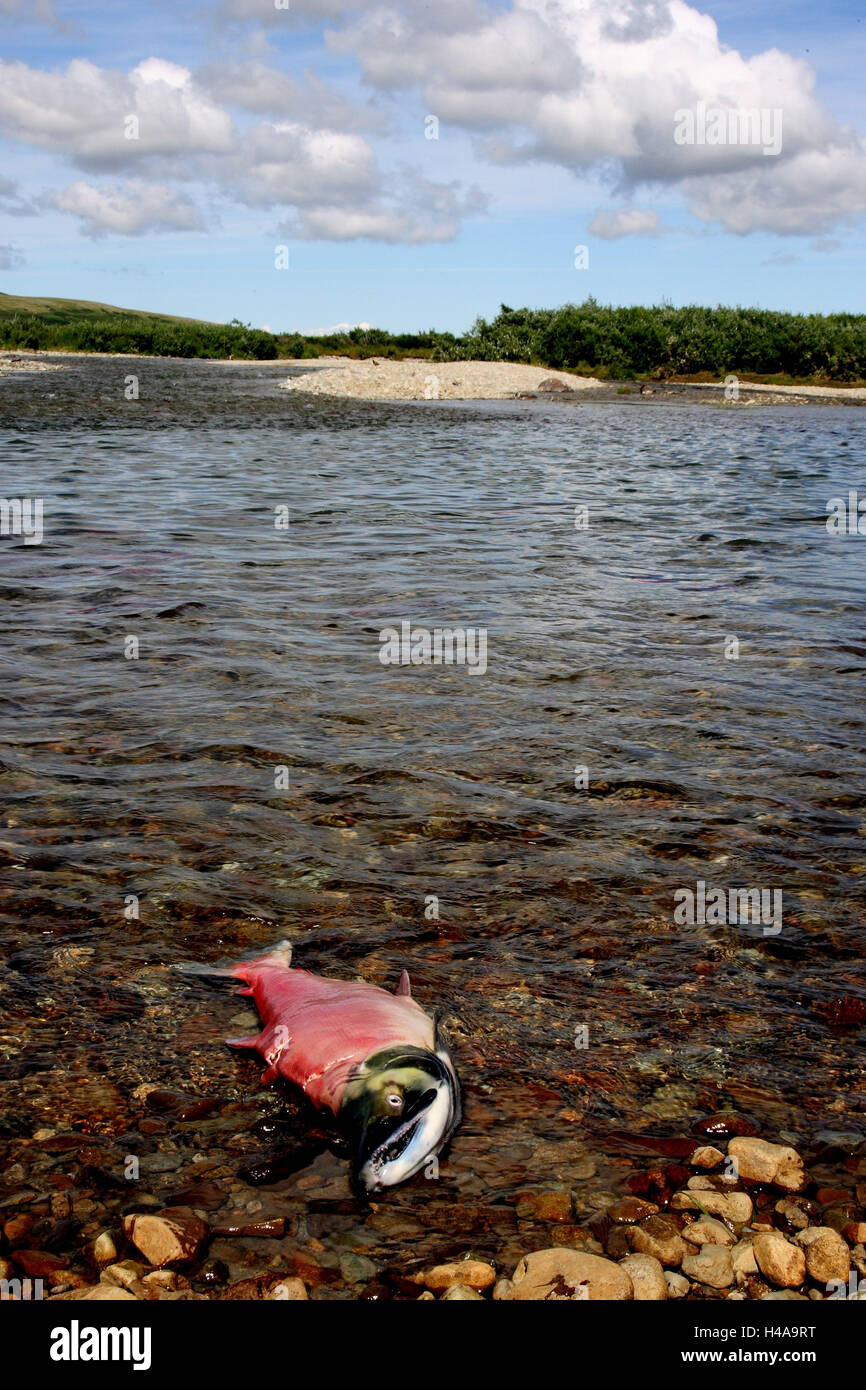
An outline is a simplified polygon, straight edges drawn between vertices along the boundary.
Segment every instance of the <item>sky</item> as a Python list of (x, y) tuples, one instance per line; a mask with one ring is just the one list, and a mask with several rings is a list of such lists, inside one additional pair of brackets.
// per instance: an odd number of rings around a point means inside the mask
[(802, 312), (866, 311), (863, 238), (866, 209), (866, 9), (859, 0), (773, 2), (650, 0), (280, 0), (136, 0), (0, 0), (0, 291), (85, 299), (223, 322), (234, 318), (276, 331), (324, 332), (341, 324), (368, 323), (394, 331), (463, 330), (505, 304), (550, 307), (592, 296), (604, 303), (740, 304)]

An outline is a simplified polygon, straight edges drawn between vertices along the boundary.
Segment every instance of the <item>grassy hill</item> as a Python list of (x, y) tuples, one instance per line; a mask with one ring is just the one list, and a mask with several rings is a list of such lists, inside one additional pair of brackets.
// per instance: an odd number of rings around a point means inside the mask
[(16, 296), (0, 292), (0, 319), (22, 314), (36, 315), (47, 322), (62, 324), (120, 316), (124, 318), (145, 319), (151, 321), (188, 324), (204, 322), (199, 320), (124, 308), (97, 302), (58, 298), (44, 298)]
[(0, 347), (39, 350), (127, 353), (166, 356), (219, 358), (232, 357), (266, 359), (280, 356), (276, 337), (236, 321), (225, 326), (195, 319), (120, 307), (97, 302), (58, 298), (20, 297), (0, 292)]

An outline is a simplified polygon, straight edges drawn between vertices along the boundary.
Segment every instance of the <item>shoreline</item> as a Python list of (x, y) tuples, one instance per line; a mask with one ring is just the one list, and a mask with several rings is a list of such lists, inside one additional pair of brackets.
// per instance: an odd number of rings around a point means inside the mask
[[(737, 401), (727, 400), (725, 382), (618, 382), (525, 364), (479, 361), (432, 363), (425, 359), (322, 359), (313, 367), (280, 383), (282, 389), (345, 399), (390, 402), (411, 401), (552, 399), (574, 404), (577, 400), (637, 397), (643, 401), (677, 398), (728, 404), (866, 403), (866, 388), (775, 385), (739, 382)], [(290, 364), (297, 367), (308, 365), (303, 358)]]
[(351, 358), (335, 355), (310, 358), (255, 359), (171, 358), (140, 354), (21, 350), (0, 350), (0, 378), (24, 374), (62, 371), (78, 362), (105, 360), (193, 364), (290, 371), (291, 375), (274, 382), (276, 389), (339, 400), (386, 404), (475, 401), (559, 401), (564, 404), (615, 400), (634, 404), (671, 402), (719, 405), (866, 405), (866, 386), (791, 385), (751, 382), (739, 377), (737, 399), (728, 400), (724, 382), (667, 379), (658, 381), (611, 380), (522, 363), (486, 361), (433, 362), (428, 359)]

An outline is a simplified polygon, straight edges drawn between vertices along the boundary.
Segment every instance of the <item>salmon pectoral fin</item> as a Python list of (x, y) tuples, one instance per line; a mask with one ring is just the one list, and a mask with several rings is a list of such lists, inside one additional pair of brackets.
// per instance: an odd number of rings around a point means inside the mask
[(227, 1045), (240, 1049), (257, 1049), (259, 1044), (259, 1035), (248, 1035), (248, 1036), (226, 1039)]
[(262, 1074), (260, 1079), (262, 1084), (267, 1085), (279, 1078), (279, 1074), (277, 1068), (273, 1066), (269, 1066)]
[(403, 969), (399, 981), (395, 990), (397, 996), (411, 997), (410, 979), (407, 970)]

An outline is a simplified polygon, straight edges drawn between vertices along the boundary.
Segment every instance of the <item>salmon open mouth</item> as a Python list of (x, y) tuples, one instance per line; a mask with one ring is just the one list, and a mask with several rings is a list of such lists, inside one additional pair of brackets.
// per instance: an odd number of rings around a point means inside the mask
[(397, 1131), (374, 1152), (369, 1162), (375, 1168), (399, 1158), (407, 1149), (416, 1135), (423, 1120), (423, 1114), (435, 1100), (437, 1093), (433, 1088), (423, 1094), (411, 1107), (411, 1114), (403, 1116), (404, 1122)]

